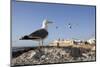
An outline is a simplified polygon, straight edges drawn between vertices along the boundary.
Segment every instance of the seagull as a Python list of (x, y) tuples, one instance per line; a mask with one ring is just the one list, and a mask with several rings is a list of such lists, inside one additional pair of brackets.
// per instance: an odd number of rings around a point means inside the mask
[(68, 28), (72, 29), (72, 26), (69, 22), (68, 27)]
[(43, 47), (43, 41), (48, 35), (48, 29), (47, 31), (48, 27), (48, 24), (54, 23), (50, 21), (49, 21), (45, 19), (44, 18), (42, 25), (43, 26), (39, 29), (38, 29), (30, 34), (28, 35), (26, 35), (19, 39), (20, 40), (34, 40), (39, 41), (39, 46), (41, 41), (42, 45)]
[(56, 26), (56, 29), (58, 29), (58, 26)]

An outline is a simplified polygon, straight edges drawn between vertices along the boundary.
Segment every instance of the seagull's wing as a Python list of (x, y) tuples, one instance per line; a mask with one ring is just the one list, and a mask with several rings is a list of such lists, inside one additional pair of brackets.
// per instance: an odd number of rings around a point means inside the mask
[(43, 38), (47, 36), (48, 34), (48, 32), (44, 29), (39, 29), (35, 31), (30, 34), (29, 37), (36, 38)]

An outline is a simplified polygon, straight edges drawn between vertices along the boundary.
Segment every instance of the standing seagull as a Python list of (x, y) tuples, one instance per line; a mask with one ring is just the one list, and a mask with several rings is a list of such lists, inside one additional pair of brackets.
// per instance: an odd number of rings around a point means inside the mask
[(46, 20), (44, 20), (41, 28), (28, 35), (26, 35), (19, 39), (22, 40), (34, 40), (39, 41), (39, 46), (40, 44), (40, 40), (42, 43), (42, 47), (43, 45), (43, 41), (48, 35), (48, 30), (47, 32), (48, 25), (49, 23), (53, 23), (53, 22)]

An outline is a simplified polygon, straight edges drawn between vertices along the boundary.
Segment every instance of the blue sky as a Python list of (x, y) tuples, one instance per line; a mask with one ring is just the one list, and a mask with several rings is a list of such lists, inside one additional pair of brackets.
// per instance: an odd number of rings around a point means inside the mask
[[(49, 30), (49, 36), (45, 40), (45, 44), (47, 44), (51, 42), (56, 39), (60, 38), (61, 39), (77, 39), (86, 40), (94, 36), (95, 36), (95, 6), (86, 6), (74, 5), (70, 5), (52, 4), (42, 3), (26, 2), (20, 2), (12, 1), (12, 46), (33, 46), (38, 44), (38, 42), (34, 41), (25, 41), (17, 40), (21, 37), (25, 35), (27, 35), (31, 33), (35, 30), (40, 28), (43, 20), (46, 19), (51, 21), (54, 22), (53, 24), (49, 25), (48, 32)], [(70, 23), (72, 25), (72, 29), (68, 28), (68, 25), (66, 25)], [(58, 29), (56, 29), (56, 26), (58, 26)]]

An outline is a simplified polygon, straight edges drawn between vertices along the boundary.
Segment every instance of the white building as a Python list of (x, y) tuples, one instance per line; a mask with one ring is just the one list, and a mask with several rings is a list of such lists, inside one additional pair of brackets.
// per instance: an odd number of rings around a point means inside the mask
[(92, 38), (86, 41), (90, 44), (95, 44), (96, 42), (95, 38)]
[(50, 46), (69, 46), (74, 44), (74, 41), (72, 40), (57, 40), (53, 41), (51, 44), (50, 42)]

